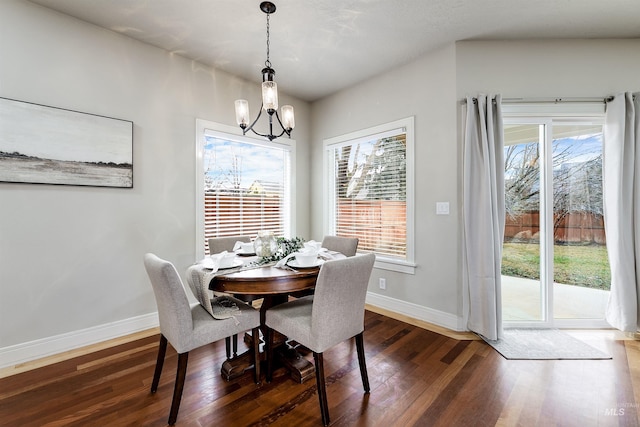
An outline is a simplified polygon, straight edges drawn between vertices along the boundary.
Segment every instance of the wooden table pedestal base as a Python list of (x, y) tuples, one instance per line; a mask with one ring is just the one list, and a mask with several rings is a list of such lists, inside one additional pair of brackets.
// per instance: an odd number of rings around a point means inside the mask
[[(302, 383), (307, 380), (315, 377), (315, 369), (313, 364), (302, 356), (296, 349), (287, 343), (286, 337), (276, 332), (274, 338), (274, 370), (284, 366), (290, 373), (291, 378), (298, 383)], [(224, 379), (228, 381), (244, 375), (246, 371), (253, 369), (253, 359), (251, 351), (247, 351), (222, 363), (221, 374)], [(261, 339), (260, 350), (261, 348), (260, 359), (262, 362), (266, 362), (266, 353), (264, 350), (264, 343)], [(252, 339), (250, 334), (245, 334), (244, 339), (245, 343), (251, 348), (252, 344)], [(263, 368), (262, 372), (266, 372)]]
[(290, 373), (291, 378), (298, 383), (302, 383), (309, 379), (315, 378), (315, 369), (313, 364), (305, 358), (293, 347), (286, 345), (274, 350), (274, 354), (276, 366), (281, 365), (285, 367)]

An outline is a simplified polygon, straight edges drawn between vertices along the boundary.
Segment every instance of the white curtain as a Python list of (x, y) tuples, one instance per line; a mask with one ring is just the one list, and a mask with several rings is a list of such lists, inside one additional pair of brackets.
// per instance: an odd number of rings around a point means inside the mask
[(607, 105), (604, 133), (603, 154), (603, 197), (607, 246), (611, 270), (611, 290), (606, 315), (607, 321), (614, 327), (622, 331), (635, 332), (640, 323), (640, 175), (640, 93), (627, 92), (616, 96)]
[(480, 95), (476, 98), (467, 97), (467, 107), (464, 154), (463, 214), (464, 218), (463, 241), (463, 277), (468, 289), (469, 302), (467, 328), (491, 340), (502, 338), (501, 271), (502, 245), (504, 234), (505, 213), (504, 200), (504, 142), (500, 95)]

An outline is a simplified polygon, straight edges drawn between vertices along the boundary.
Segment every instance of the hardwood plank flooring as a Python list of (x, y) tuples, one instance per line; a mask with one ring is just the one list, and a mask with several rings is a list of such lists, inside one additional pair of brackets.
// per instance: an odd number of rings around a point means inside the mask
[[(481, 340), (460, 340), (367, 310), (364, 338), (371, 393), (363, 394), (354, 342), (344, 342), (325, 353), (326, 381), (332, 426), (638, 426), (640, 410), (640, 345), (638, 341), (616, 339), (609, 334), (576, 332), (576, 336), (613, 356), (613, 360), (508, 361)], [(95, 351), (0, 379), (0, 426), (166, 426), (178, 357), (170, 345), (157, 394), (149, 393), (159, 338), (156, 334)], [(314, 379), (298, 385), (283, 370), (275, 371), (272, 384), (254, 385), (251, 372), (229, 383), (220, 376), (220, 368), (225, 356), (224, 340), (191, 352), (183, 397), (176, 425), (193, 427), (210, 426), (322, 426)], [(312, 354), (302, 355), (312, 361)]]

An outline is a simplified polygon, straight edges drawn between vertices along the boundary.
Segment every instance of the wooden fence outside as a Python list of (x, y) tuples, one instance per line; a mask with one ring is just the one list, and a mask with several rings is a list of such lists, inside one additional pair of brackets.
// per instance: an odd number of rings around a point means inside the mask
[[(606, 239), (603, 216), (587, 212), (573, 212), (562, 215), (554, 215), (554, 239), (555, 243), (561, 243), (582, 244), (591, 243), (605, 245)], [(540, 216), (538, 211), (524, 213), (515, 217), (507, 216), (505, 224), (505, 241), (516, 241), (539, 240), (540, 222)]]
[(242, 194), (221, 194), (213, 192), (205, 192), (205, 250), (208, 254), (208, 239), (212, 237), (219, 237), (241, 235), (257, 236), (258, 231), (264, 230), (273, 231), (274, 235), (279, 236), (284, 235), (284, 224), (282, 212), (283, 208), (281, 198), (277, 196)]
[(336, 221), (336, 235), (359, 238), (358, 249), (366, 251), (373, 251), (394, 256), (406, 256), (406, 201), (391, 201), (383, 200), (379, 201), (357, 200), (342, 197), (338, 202), (338, 213)]

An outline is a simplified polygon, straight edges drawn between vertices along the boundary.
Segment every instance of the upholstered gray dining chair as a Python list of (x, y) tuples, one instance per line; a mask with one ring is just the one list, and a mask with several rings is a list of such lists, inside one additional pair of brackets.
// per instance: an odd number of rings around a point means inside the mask
[(157, 304), (161, 336), (156, 365), (151, 387), (152, 394), (157, 391), (162, 370), (168, 341), (178, 354), (178, 364), (170, 413), (168, 421), (169, 425), (175, 424), (181, 400), (187, 368), (188, 355), (191, 350), (247, 330), (252, 330), (254, 343), (253, 350), (255, 370), (255, 383), (260, 382), (259, 338), (260, 312), (239, 300), (232, 300), (240, 310), (234, 317), (222, 320), (214, 319), (200, 304), (191, 308), (182, 281), (173, 264), (148, 252), (144, 257), (144, 265), (152, 285)]
[[(208, 240), (209, 254), (217, 254), (224, 251), (232, 252), (236, 242), (251, 243), (251, 237), (247, 235), (239, 235), (237, 236), (223, 237), (209, 238)], [(231, 348), (233, 345), (233, 356), (237, 356), (237, 334), (235, 334), (231, 337), (227, 337), (225, 341), (226, 345), (226, 351), (227, 359), (231, 358), (232, 352)], [(214, 296), (221, 296), (225, 294), (219, 293), (213, 292)]]
[(323, 423), (328, 426), (330, 420), (326, 392), (323, 362), (323, 352), (336, 344), (351, 338), (355, 338), (359, 364), (364, 389), (367, 394), (370, 390), (366, 366), (363, 342), (365, 298), (369, 280), (375, 260), (375, 254), (363, 255), (328, 261), (322, 265), (317, 279), (314, 297), (308, 296), (275, 306), (265, 312), (265, 323), (267, 327), (267, 382), (271, 382), (273, 366), (273, 338), (275, 330), (313, 351), (318, 395)]
[(356, 255), (359, 240), (358, 238), (354, 238), (335, 236), (325, 236), (322, 242), (322, 247), (327, 249), (331, 251), (336, 251), (341, 253), (348, 257), (351, 257)]

